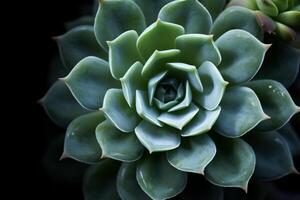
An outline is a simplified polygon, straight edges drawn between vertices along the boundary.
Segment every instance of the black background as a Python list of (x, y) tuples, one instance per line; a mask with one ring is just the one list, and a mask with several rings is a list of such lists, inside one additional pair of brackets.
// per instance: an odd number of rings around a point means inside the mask
[[(20, 80), (22, 80), (18, 85), (18, 93), (14, 99), (19, 105), (17, 110), (19, 115), (13, 117), (22, 122), (9, 127), (14, 129), (19, 128), (16, 132), (20, 135), (14, 135), (14, 141), (17, 140), (18, 145), (21, 144), (18, 148), (11, 147), (17, 151), (8, 159), (13, 160), (13, 176), (9, 180), (9, 185), (15, 189), (11, 193), (12, 196), (27, 196), (31, 199), (70, 199), (74, 200), (79, 199), (83, 199), (80, 183), (67, 184), (54, 178), (45, 169), (43, 165), (43, 157), (49, 145), (49, 141), (53, 140), (63, 133), (63, 130), (56, 128), (48, 118), (41, 107), (36, 103), (45, 93), (48, 89), (47, 78), (49, 63), (57, 51), (56, 43), (50, 38), (65, 33), (64, 23), (75, 19), (82, 14), (82, 10), (85, 4), (91, 4), (92, 0), (52, 0), (50, 1), (31, 1), (18, 4), (20, 10), (17, 31), (13, 36), (24, 41), (16, 54), (20, 57), (13, 57), (22, 63), (18, 65), (18, 75), (21, 76)], [(300, 177), (295, 175), (290, 175), (276, 182), (280, 187), (293, 193), (299, 192)], [(25, 105), (21, 99), (29, 99), (29, 106)], [(299, 156), (296, 160), (296, 167), (300, 170)], [(79, 169), (78, 173), (81, 173)]]

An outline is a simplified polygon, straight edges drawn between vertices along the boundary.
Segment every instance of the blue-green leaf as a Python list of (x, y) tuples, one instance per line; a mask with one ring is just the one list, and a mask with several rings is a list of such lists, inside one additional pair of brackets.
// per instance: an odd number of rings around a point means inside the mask
[(216, 144), (218, 150), (216, 155), (212, 161), (205, 169), (205, 176), (207, 180), (214, 184), (218, 186), (225, 187), (238, 187), (243, 189), (247, 192), (248, 183), (254, 171), (256, 161), (254, 152), (250, 145), (245, 142), (241, 139), (237, 138), (233, 139), (228, 139), (223, 137), (218, 139)]
[(300, 140), (298, 135), (296, 131), (293, 126), (289, 123), (288, 122), (285, 126), (278, 130), (278, 131), (281, 135), (286, 141), (289, 146), (289, 148), (293, 156), (296, 156), (300, 154)]
[(184, 29), (182, 26), (175, 24), (158, 20), (157, 21), (148, 27), (139, 37), (137, 43), (138, 50), (139, 50), (143, 58), (146, 60), (156, 51), (154, 50), (160, 50), (158, 51), (173, 49), (175, 44), (175, 38), (179, 36), (184, 34)]
[(132, 162), (138, 160), (142, 155), (144, 150), (143, 146), (136, 137), (134, 133), (124, 133), (119, 130), (112, 125), (108, 120), (105, 120), (105, 121), (98, 125), (96, 129), (96, 137), (101, 147), (102, 151), (102, 158), (108, 157), (117, 160), (125, 162)]
[(132, 30), (123, 33), (114, 40), (110, 42), (108, 42), (109, 50), (109, 63), (110, 69), (112, 76), (116, 79), (120, 79), (134, 63), (141, 60), (139, 53), (136, 46), (136, 42), (138, 38), (138, 35), (136, 31)]
[(106, 42), (114, 40), (117, 37), (122, 33), (129, 30), (134, 30), (139, 33), (140, 33), (144, 30), (146, 26), (144, 16), (142, 12), (138, 6), (134, 2), (130, 0), (105, 0), (100, 2), (99, 8), (95, 18), (95, 24), (94, 26), (96, 38), (98, 42), (104, 49), (108, 49)]
[(181, 137), (180, 136), (179, 132), (175, 129), (168, 127), (159, 127), (148, 122), (144, 120), (136, 127), (135, 131), (136, 135), (140, 141), (149, 151), (151, 153), (153, 152), (166, 151), (177, 148), (180, 144)]
[(104, 101), (102, 109), (108, 119), (113, 123), (115, 127), (124, 132), (133, 132), (133, 131), (140, 121), (140, 118), (134, 109), (130, 108), (125, 99), (123, 95), (123, 93), (121, 89), (109, 89), (106, 93), (104, 99)]
[(77, 118), (71, 122), (67, 129), (65, 137), (64, 150), (62, 157), (67, 157), (72, 158), (81, 162), (90, 163), (95, 163), (100, 161), (101, 153), (102, 155), (101, 149), (96, 139), (96, 128), (98, 124), (105, 120), (104, 114), (100, 111), (96, 111), (82, 116)]
[(178, 170), (171, 166), (163, 154), (152, 155), (148, 156), (138, 164), (137, 169), (136, 175), (138, 183), (144, 192), (150, 197), (154, 200), (163, 200), (171, 198), (177, 195), (183, 191), (186, 185), (187, 181), (187, 174), (184, 172)]
[(246, 8), (245, 8), (238, 6), (234, 6), (228, 8), (221, 13), (220, 14), (215, 21), (212, 28), (212, 34), (216, 37), (214, 38), (219, 38), (221, 35), (230, 30), (235, 29), (241, 29), (246, 31), (250, 33), (256, 37), (256, 38), (261, 39), (263, 38), (263, 31), (260, 27), (258, 23), (254, 12)]
[(117, 180), (117, 190), (122, 200), (150, 200), (150, 199), (139, 186), (136, 177), (136, 163), (122, 163), (122, 164), (119, 170)]
[(169, 3), (163, 7), (160, 11), (158, 16), (161, 20), (181, 25), (185, 28), (186, 33), (197, 33), (206, 34), (210, 33), (210, 31), (212, 23), (212, 19), (209, 13), (206, 9), (202, 4), (200, 4), (198, 0), (177, 0)]
[(215, 145), (212, 139), (208, 135), (204, 134), (199, 136), (191, 138), (185, 138), (182, 142), (180, 146), (176, 149), (167, 152), (167, 158), (170, 164), (179, 170), (187, 172), (191, 172), (200, 174), (204, 174), (204, 170), (207, 165), (211, 162), (215, 155), (217, 150)]
[(119, 163), (115, 161), (111, 160), (104, 160), (97, 164), (98, 165), (93, 165), (86, 171), (85, 176), (83, 182), (83, 189), (84, 199), (87, 200), (120, 200), (120, 198), (117, 192), (116, 185), (116, 176), (118, 172), (119, 167)]
[(226, 91), (220, 105), (222, 109), (221, 113), (216, 122), (215, 126), (215, 130), (224, 136), (233, 138), (236, 137), (240, 137), (248, 132), (252, 129), (257, 126), (258, 123), (269, 118), (264, 112), (261, 105), (259, 100), (254, 91), (249, 88), (245, 87), (236, 86), (236, 87), (231, 88)]
[(74, 96), (80, 104), (84, 107), (89, 109), (96, 110), (102, 107), (103, 99), (106, 91), (110, 88), (115, 87), (119, 88), (120, 86), (118, 82), (111, 77), (108, 64), (107, 62), (99, 58), (93, 57), (86, 57), (77, 64), (72, 70), (67, 77), (62, 80), (64, 80)]
[(59, 126), (63, 128), (66, 128), (71, 121), (76, 118), (80, 116), (89, 112), (88, 110), (79, 105), (77, 101), (76, 101), (67, 87), (64, 82), (59, 80), (60, 81), (56, 81), (46, 94), (40, 101), (41, 104), (48, 115), (53, 122)]
[(104, 51), (102, 49), (98, 44), (95, 37), (94, 32), (93, 26), (88, 26), (84, 25), (86, 26), (79, 26), (75, 28), (72, 29), (63, 35), (55, 38), (58, 44), (61, 57), (62, 60), (66, 68), (71, 70), (80, 60), (88, 56), (94, 56), (99, 57), (103, 59), (107, 59), (107, 53)]
[(222, 57), (222, 61), (218, 68), (225, 80), (234, 83), (240, 83), (251, 80), (258, 71), (261, 66), (266, 52), (269, 46), (262, 43), (251, 34), (243, 30), (232, 30), (225, 33), (217, 39), (216, 44), (220, 52)]
[(226, 0), (198, 0), (209, 12), (213, 20), (222, 12), (225, 6), (226, 2)]
[(284, 139), (279, 133), (275, 132), (265, 132), (261, 133), (253, 133), (246, 138), (247, 142), (252, 146), (256, 156), (256, 165), (254, 175), (255, 178), (261, 180), (274, 180), (293, 172), (296, 172), (293, 162), (292, 156), (290, 151), (288, 145)]
[(258, 81), (252, 81), (244, 84), (244, 85), (254, 90), (260, 101), (263, 109), (265, 113), (271, 117), (271, 118), (264, 121), (259, 124), (256, 130), (261, 131), (268, 131), (277, 129), (281, 127), (289, 121), (292, 116), (300, 111), (300, 107), (296, 106), (288, 92), (280, 83), (272, 80), (256, 80)]

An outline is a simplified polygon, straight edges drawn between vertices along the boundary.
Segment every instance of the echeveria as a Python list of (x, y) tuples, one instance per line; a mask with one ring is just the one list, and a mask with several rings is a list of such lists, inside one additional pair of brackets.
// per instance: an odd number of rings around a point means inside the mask
[[(300, 108), (296, 106), (285, 88), (278, 82), (271, 80), (251, 81), (260, 68), (269, 45), (262, 43), (247, 31), (236, 29), (230, 30), (222, 34), (215, 40), (211, 30), (213, 22), (210, 13), (214, 10), (208, 9), (196, 0), (178, 0), (170, 2), (158, 10), (157, 4), (144, 0), (105, 0), (100, 3), (94, 27), (98, 48), (90, 48), (97, 56), (89, 56), (78, 62), (68, 75), (63, 79), (73, 95), (82, 107), (91, 112), (76, 119), (69, 125), (65, 139), (64, 155), (86, 163), (98, 163), (87, 172), (84, 189), (86, 199), (124, 199), (168, 199), (182, 192), (187, 182), (187, 173), (203, 174), (214, 185), (225, 187), (237, 187), (247, 190), (248, 183), (253, 174), (259, 179), (269, 179), (276, 178), (295, 171), (287, 143), (276, 131), (286, 123)], [(105, 56), (101, 56), (100, 45), (108, 54), (108, 61), (104, 60)], [(147, 2), (153, 11), (144, 11)], [(263, 151), (264, 143), (271, 147), (268, 151)], [(285, 161), (276, 163), (278, 168), (274, 167), (274, 160)], [(157, 21), (152, 18), (158, 13)], [(79, 45), (91, 45), (84, 42)]]

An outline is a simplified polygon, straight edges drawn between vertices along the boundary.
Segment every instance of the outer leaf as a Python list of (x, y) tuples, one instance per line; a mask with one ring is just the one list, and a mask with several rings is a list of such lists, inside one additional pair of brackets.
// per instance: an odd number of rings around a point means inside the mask
[(103, 60), (99, 58), (93, 57), (87, 57), (78, 63), (64, 80), (74, 96), (81, 105), (86, 108), (94, 110), (101, 108), (103, 102), (103, 98), (106, 91), (110, 88), (115, 87), (119, 88), (119, 83), (114, 80), (110, 75), (108, 63)]
[(122, 163), (122, 164), (119, 170), (117, 180), (117, 187), (118, 193), (123, 200), (150, 200), (150, 199), (143, 191), (138, 184), (137, 180), (136, 179), (136, 164), (134, 163)]
[(235, 29), (241, 29), (246, 31), (250, 33), (256, 37), (256, 38), (261, 39), (263, 38), (263, 31), (260, 27), (258, 23), (254, 12), (246, 8), (241, 7), (237, 6), (233, 6), (235, 7), (230, 7), (223, 11), (217, 18), (214, 23), (212, 28), (212, 32), (215, 37), (215, 38), (219, 38), (221, 35), (230, 30)]
[(137, 44), (137, 46), (143, 58), (146, 60), (156, 51), (154, 50), (159, 50), (159, 51), (172, 49), (174, 48), (174, 44), (175, 38), (179, 36), (184, 34), (184, 28), (181, 26), (176, 24), (165, 22), (158, 20), (155, 23), (150, 26), (142, 33), (138, 39)]
[(300, 53), (296, 51), (296, 50), (284, 43), (279, 41), (277, 41), (272, 44), (272, 46), (266, 55), (266, 58), (261, 68), (258, 73), (255, 77), (255, 79), (272, 79), (281, 82), (284, 86), (289, 87), (295, 80), (299, 71), (300, 61)]
[(108, 42), (109, 50), (109, 63), (112, 76), (116, 79), (120, 79), (134, 63), (141, 60), (139, 53), (136, 46), (136, 42), (138, 38), (138, 33), (137, 35), (136, 31), (131, 30), (124, 33), (123, 33), (114, 40), (110, 42)]
[(269, 118), (263, 111), (259, 100), (254, 91), (249, 88), (245, 87), (241, 87), (237, 86), (229, 89), (226, 92), (221, 103), (222, 111), (216, 122), (215, 127), (218, 133), (227, 137), (231, 137), (232, 138), (236, 137), (240, 137), (248, 132), (256, 126), (260, 122)]
[(287, 123), (285, 126), (278, 130), (278, 131), (285, 140), (287, 143), (289, 147), (290, 151), (291, 152), (293, 157), (299, 155), (300, 153), (300, 140), (298, 135), (296, 131), (292, 126), (291, 124)]
[(125, 162), (132, 162), (138, 160), (142, 156), (144, 148), (143, 147), (139, 141), (133, 133), (127, 134), (124, 133), (115, 128), (108, 120), (106, 120), (97, 126), (96, 130), (96, 134), (97, 140), (99, 143), (102, 149), (102, 158), (107, 157)]
[(103, 48), (107, 50), (108, 48), (106, 41), (110, 41), (115, 39), (117, 37), (122, 33), (129, 30), (134, 30), (140, 33), (144, 30), (146, 25), (144, 17), (142, 12), (138, 6), (134, 2), (130, 0), (103, 0), (105, 1), (100, 1), (100, 5), (97, 13), (95, 19), (95, 24), (94, 26), (96, 38), (98, 42)]
[(124, 132), (132, 132), (134, 129), (138, 124), (140, 120), (140, 119), (135, 110), (129, 107), (123, 95), (122, 90), (118, 89), (109, 89), (105, 95), (102, 109), (104, 112), (107, 118), (113, 123), (115, 127)]
[(192, 119), (192, 121), (185, 126), (180, 134), (184, 137), (194, 136), (202, 134), (208, 132), (212, 127), (216, 121), (222, 109), (219, 107), (212, 111), (208, 111), (203, 109), (199, 109), (199, 111), (196, 116)]
[(135, 132), (138, 138), (143, 145), (148, 149), (150, 153), (154, 152), (165, 151), (177, 148), (180, 144), (180, 140), (181, 140), (180, 136), (177, 130), (174, 129), (169, 127), (159, 127), (148, 122), (144, 120), (136, 127)]
[(222, 98), (225, 91), (225, 89), (228, 84), (228, 82), (224, 81), (223, 77), (213, 63), (209, 62), (205, 62), (198, 68), (198, 72), (201, 80), (205, 86), (202, 93), (194, 93), (193, 98), (194, 101), (208, 110), (214, 110), (219, 104)]
[(136, 93), (136, 108), (137, 112), (143, 119), (148, 121), (149, 122), (154, 124), (155, 125), (162, 127), (162, 124), (157, 118), (160, 114), (158, 110), (154, 107), (151, 107), (148, 102), (147, 95), (147, 93), (143, 91), (137, 90)]
[(221, 57), (220, 53), (215, 44), (213, 41), (213, 36), (211, 35), (193, 34), (188, 34), (177, 37), (175, 43), (176, 48), (180, 49), (181, 53), (181, 58), (182, 62), (190, 64), (199, 67), (202, 63), (206, 61), (210, 61), (216, 65), (219, 65), (221, 61)]
[(137, 169), (136, 175), (138, 183), (144, 192), (154, 200), (164, 200), (173, 197), (177, 195), (183, 191), (186, 185), (187, 181), (187, 174), (176, 169), (171, 166), (167, 161), (164, 155), (153, 155), (146, 157), (143, 161), (138, 164)]
[[(90, 16), (84, 16), (80, 17), (72, 21), (65, 23), (65, 26), (67, 30), (69, 30), (75, 28), (79, 26), (86, 25), (93, 26), (94, 24), (94, 17)], [(97, 3), (97, 9), (98, 7), (98, 1)]]
[(144, 79), (141, 76), (141, 74), (143, 66), (140, 62), (136, 62), (131, 66), (124, 76), (120, 79), (122, 86), (123, 93), (126, 100), (129, 106), (132, 107), (134, 104), (136, 95), (135, 97), (135, 94), (137, 89), (143, 89), (146, 87), (146, 83)]
[(99, 199), (104, 200), (118, 200), (120, 199), (117, 192), (115, 184), (115, 181), (116, 175), (118, 171), (119, 166), (118, 162), (111, 160), (105, 160), (96, 165), (91, 166), (86, 172), (83, 183), (83, 187), (84, 199), (87, 200), (97, 200)]
[(198, 0), (199, 2), (205, 6), (205, 7), (209, 12), (212, 17), (212, 19), (216, 19), (216, 18), (223, 10), (225, 6), (226, 2), (226, 0), (213, 0), (215, 1), (207, 0)]
[(145, 16), (146, 21), (148, 25), (151, 24), (157, 20), (157, 17), (160, 10), (164, 5), (174, 0), (150, 0), (152, 1), (146, 0), (132, 0), (135, 1), (137, 3), (143, 12)]
[(266, 52), (269, 46), (262, 43), (249, 33), (245, 31), (241, 30), (231, 30), (222, 35), (216, 42), (216, 46), (217, 46), (222, 56), (222, 62), (218, 67), (225, 80), (235, 83), (239, 83), (247, 81), (251, 79), (257, 72), (261, 66)]
[(199, 33), (206, 34), (210, 33), (210, 31), (212, 23), (212, 19), (209, 13), (206, 9), (202, 4), (200, 4), (198, 0), (178, 0), (171, 2), (164, 6), (160, 11), (158, 16), (161, 20), (181, 25), (185, 28), (186, 33)]
[(90, 113), (77, 118), (69, 124), (65, 137), (64, 148), (64, 152), (62, 157), (68, 157), (72, 158), (81, 162), (90, 163), (95, 163), (100, 161), (100, 157), (102, 153), (99, 145), (96, 139), (95, 131), (98, 124), (105, 120), (103, 112), (98, 111), (96, 112)]
[(295, 105), (288, 92), (280, 83), (272, 80), (257, 80), (259, 81), (254, 81), (244, 84), (253, 90), (257, 95), (262, 105), (264, 112), (272, 118), (264, 121), (265, 122), (260, 123), (256, 130), (263, 131), (268, 131), (277, 129), (281, 127), (296, 113), (300, 111), (299, 107)]
[(196, 105), (192, 103), (189, 107), (183, 110), (181, 110), (169, 113), (162, 113), (158, 118), (158, 120), (164, 123), (177, 129), (182, 130), (184, 126), (194, 118), (194, 116), (198, 113), (199, 109)]
[(176, 168), (182, 171), (203, 174), (205, 168), (212, 160), (216, 153), (216, 147), (212, 139), (208, 135), (204, 134), (199, 136), (191, 138), (184, 139), (180, 147), (174, 150), (167, 152), (167, 158), (170, 164)]
[(74, 28), (69, 31), (65, 34), (61, 36), (55, 38), (58, 44), (61, 57), (62, 60), (64, 64), (68, 69), (72, 69), (80, 60), (88, 56), (94, 56), (99, 57), (103, 59), (107, 59), (107, 53), (103, 51), (99, 45), (98, 45), (95, 37), (94, 32), (93, 26), (80, 26), (75, 28)]
[(255, 155), (253, 150), (250, 145), (238, 138), (233, 139), (219, 138), (221, 143), (217, 143), (217, 148), (218, 150), (216, 155), (210, 164), (206, 168), (204, 173), (206, 178), (212, 183), (219, 186), (224, 187), (239, 187), (247, 190), (249, 180), (254, 172), (255, 166)]
[(80, 116), (89, 112), (89, 111), (81, 107), (78, 103), (74, 98), (64, 82), (59, 80), (54, 83), (47, 93), (40, 101), (44, 109), (53, 122), (59, 126), (63, 128), (66, 128), (71, 121), (76, 118)]
[(262, 133), (252, 134), (246, 139), (253, 148), (256, 156), (256, 165), (254, 175), (255, 179), (266, 180), (274, 180), (293, 172), (296, 172), (288, 145), (282, 136), (276, 132), (266, 132)]

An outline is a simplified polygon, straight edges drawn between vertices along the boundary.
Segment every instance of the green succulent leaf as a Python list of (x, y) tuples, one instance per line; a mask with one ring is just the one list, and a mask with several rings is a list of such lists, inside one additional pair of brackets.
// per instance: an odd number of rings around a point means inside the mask
[(222, 98), (225, 91), (225, 89), (228, 84), (228, 82), (224, 81), (223, 77), (213, 63), (206, 61), (198, 68), (198, 71), (201, 81), (205, 86), (202, 93), (194, 93), (193, 96), (193, 101), (205, 108), (205, 109), (210, 110), (214, 110), (218, 106), (221, 101)]
[(153, 152), (166, 151), (177, 148), (180, 144), (181, 139), (180, 135), (177, 130), (169, 127), (159, 127), (148, 122), (144, 120), (136, 127), (135, 131), (136, 135), (140, 141), (149, 151), (151, 153)]
[(154, 154), (147, 157), (138, 164), (137, 169), (136, 175), (138, 183), (144, 192), (150, 197), (154, 200), (163, 200), (168, 199), (177, 195), (183, 191), (186, 185), (187, 181), (187, 174), (184, 172), (178, 170), (171, 166), (163, 154)]
[(293, 162), (292, 156), (289, 149), (288, 145), (282, 136), (278, 133), (273, 131), (274, 132), (253, 133), (247, 137), (247, 142), (252, 146), (256, 156), (256, 165), (254, 175), (255, 178), (261, 180), (274, 180), (293, 172), (296, 172)]
[(201, 81), (196, 67), (195, 66), (183, 63), (179, 63), (175, 62), (177, 63), (167, 63), (167, 66), (169, 70), (175, 71), (178, 73), (179, 71), (180, 75), (182, 73), (184, 74), (181, 76), (186, 76), (186, 77), (193, 88), (194, 89), (199, 92), (201, 92), (203, 91), (203, 87)]
[(184, 98), (180, 103), (173, 107), (168, 110), (168, 112), (172, 112), (176, 111), (181, 110), (188, 107), (191, 104), (192, 100), (192, 91), (189, 85), (189, 84), (188, 80), (186, 83), (185, 92), (185, 96)]
[(181, 26), (176, 24), (160, 21), (162, 20), (157, 20), (157, 21), (148, 27), (139, 37), (137, 41), (137, 47), (143, 58), (146, 60), (156, 51), (154, 50), (159, 50), (159, 51), (172, 49), (174, 48), (174, 44), (175, 38), (179, 36), (184, 34), (184, 28)]
[(111, 41), (118, 37), (122, 33), (129, 30), (134, 30), (140, 34), (146, 27), (144, 15), (138, 6), (133, 1), (129, 0), (105, 0), (100, 2), (99, 8), (95, 18), (95, 24), (94, 26), (96, 38), (98, 42), (104, 49), (108, 50), (108, 46), (106, 42)]
[(287, 123), (285, 126), (278, 130), (278, 131), (285, 140), (287, 143), (289, 147), (291, 154), (292, 152), (293, 157), (299, 155), (300, 153), (300, 140), (298, 135), (296, 131), (292, 126), (291, 124)]
[(266, 52), (269, 46), (262, 43), (249, 33), (243, 30), (232, 30), (225, 33), (217, 39), (216, 44), (222, 56), (222, 62), (218, 67), (221, 73), (226, 80), (233, 83), (239, 83), (247, 81), (253, 78), (261, 66)]
[(270, 16), (274, 17), (278, 15), (279, 11), (275, 3), (273, 1), (275, 0), (256, 0), (257, 5), (260, 10), (266, 14)]
[(233, 139), (219, 138), (217, 144), (216, 142), (218, 151), (215, 157), (205, 169), (205, 176), (207, 180), (214, 184), (218, 186), (225, 187), (238, 187), (243, 189), (247, 191), (248, 183), (254, 171), (256, 161), (254, 152), (250, 145), (241, 139), (237, 138)]
[(137, 112), (141, 117), (142, 118), (147, 121), (161, 127), (164, 125), (157, 119), (160, 114), (158, 110), (154, 107), (149, 105), (147, 95), (147, 93), (143, 91), (137, 90), (136, 93), (136, 108)]
[(190, 122), (198, 112), (199, 110), (199, 109), (195, 104), (191, 103), (189, 107), (185, 109), (177, 111), (171, 112), (166, 112), (161, 114), (158, 118), (158, 120), (168, 125), (177, 129), (182, 130), (184, 126)]
[(300, 11), (293, 10), (291, 11), (282, 12), (277, 18), (278, 21), (289, 26), (294, 27), (296, 28), (300, 26)]
[(216, 19), (216, 18), (223, 10), (225, 6), (226, 2), (226, 0), (213, 0), (215, 1), (209, 0), (198, 0), (209, 12), (213, 20)]
[(198, 0), (177, 0), (167, 4), (161, 9), (159, 13), (158, 18), (164, 21), (165, 21), (181, 25), (185, 28), (186, 33), (197, 33), (206, 34), (210, 33), (210, 31), (212, 23), (212, 19), (209, 13), (206, 9), (202, 4), (200, 4)]
[(160, 110), (166, 111), (170, 109), (177, 104), (178, 104), (179, 100), (178, 102), (178, 99), (173, 100), (166, 103), (160, 101), (159, 99), (155, 98), (154, 97), (154, 102), (155, 104), (158, 108)]
[(122, 163), (122, 164), (119, 170), (117, 178), (117, 190), (120, 197), (124, 200), (150, 200), (150, 199), (143, 191), (138, 184), (136, 177), (136, 163)]
[(175, 45), (175, 47), (181, 51), (181, 60), (185, 63), (187, 63), (199, 67), (202, 63), (206, 61), (210, 61), (216, 65), (219, 65), (221, 61), (221, 57), (220, 53), (215, 44), (213, 41), (213, 36), (211, 35), (193, 34), (186, 34), (176, 38)]
[(68, 127), (65, 137), (63, 157), (67, 157), (72, 158), (78, 161), (86, 163), (94, 163), (99, 162), (102, 152), (100, 147), (96, 139), (95, 131), (98, 124), (105, 120), (104, 114), (100, 111), (96, 111), (79, 117), (72, 121)]
[(167, 72), (168, 71), (165, 71), (157, 74), (148, 81), (148, 92), (149, 104), (151, 105), (153, 104), (153, 100), (154, 96), (157, 86), (162, 79), (166, 76)]
[(150, 0), (152, 1), (146, 0), (132, 0), (135, 1), (139, 6), (143, 12), (144, 13), (147, 24), (149, 25), (156, 21), (160, 10), (163, 6), (172, 1), (174, 0)]
[(297, 77), (298, 71), (299, 73), (300, 61), (300, 55), (298, 51), (287, 44), (283, 43), (285, 42), (276, 41), (276, 42), (272, 44), (272, 46), (266, 55), (266, 58), (261, 68), (255, 77), (255, 79), (270, 79), (278, 81), (284, 85), (286, 87), (287, 87), (291, 86)]
[(263, 31), (260, 27), (258, 23), (254, 12), (246, 8), (245, 8), (238, 6), (233, 6), (235, 7), (230, 7), (223, 11), (217, 18), (214, 23), (212, 28), (212, 32), (215, 38), (219, 38), (221, 35), (230, 30), (235, 29), (241, 29), (246, 31), (250, 33), (257, 38), (261, 40), (263, 37)]
[(133, 132), (134, 128), (137, 126), (140, 121), (140, 119), (138, 115), (134, 109), (130, 108), (125, 99), (123, 95), (123, 93), (121, 89), (109, 89), (106, 93), (104, 99), (104, 101), (102, 109), (108, 119), (113, 123), (115, 127), (124, 132)]
[(289, 94), (287, 90), (278, 82), (271, 80), (256, 80), (258, 81), (253, 81), (243, 84), (253, 90), (254, 90), (260, 101), (263, 109), (265, 113), (271, 117), (271, 118), (264, 121), (259, 124), (256, 128), (257, 131), (268, 131), (277, 129), (283, 126), (287, 122), (288, 122), (291, 117), (298, 112), (300, 112), (300, 107), (296, 106)]
[(258, 123), (269, 118), (264, 112), (260, 103), (259, 99), (256, 95), (254, 91), (249, 88), (237, 86), (232, 88), (228, 88), (221, 102), (222, 111), (216, 122), (215, 126), (215, 130), (219, 133), (224, 136), (233, 138), (240, 137), (256, 127)]
[(275, 4), (278, 9), (279, 12), (282, 12), (286, 10), (287, 8), (288, 10), (289, 2), (291, 0), (272, 0), (274, 4)]
[(182, 171), (203, 174), (206, 166), (211, 162), (214, 157), (216, 153), (216, 147), (213, 141), (208, 135), (205, 134), (191, 138), (187, 138), (183, 140), (180, 146), (176, 149), (167, 152), (167, 158), (169, 163), (176, 168)]
[(40, 101), (40, 102), (47, 114), (54, 123), (63, 128), (66, 128), (71, 121), (80, 116), (89, 112), (89, 111), (83, 108), (78, 103), (74, 98), (69, 90), (63, 81), (59, 80), (53, 84), (53, 85), (46, 94)]
[(99, 200), (97, 199), (106, 200), (120, 200), (120, 198), (117, 192), (115, 180), (119, 167), (119, 163), (115, 161), (111, 160), (104, 160), (99, 163), (100, 164), (94, 165), (93, 165), (86, 171), (85, 176), (83, 182), (83, 189), (84, 199), (87, 200)]
[(71, 70), (79, 61), (88, 56), (94, 56), (99, 57), (103, 59), (107, 59), (107, 53), (101, 49), (101, 48), (97, 43), (94, 33), (94, 31), (93, 26), (89, 26), (85, 25), (86, 26), (80, 26), (72, 29), (65, 34), (54, 39), (57, 41), (61, 57), (62, 60), (66, 68)]
[(115, 87), (119, 88), (120, 87), (118, 82), (112, 78), (109, 71), (109, 67), (107, 62), (99, 58), (93, 57), (86, 57), (78, 63), (64, 80), (67, 85), (78, 102), (84, 107), (92, 110), (96, 110), (102, 107), (103, 99), (106, 91), (110, 88)]
[(214, 110), (210, 111), (202, 109), (199, 108), (199, 112), (197, 114), (192, 120), (192, 121), (187, 124), (183, 129), (181, 133), (181, 136), (184, 137), (194, 136), (202, 134), (208, 132), (212, 127), (218, 118), (222, 108), (218, 107)]
[(146, 86), (145, 79), (144, 81), (142, 77), (141, 79), (141, 74), (143, 66), (140, 62), (137, 62), (133, 64), (121, 79), (120, 79), (124, 96), (129, 106), (132, 107), (134, 104), (136, 96), (135, 95), (137, 89), (144, 89)]
[(98, 125), (96, 129), (96, 137), (101, 147), (102, 151), (102, 158), (107, 157), (117, 160), (125, 162), (132, 162), (137, 160), (142, 157), (143, 151), (144, 149), (142, 145), (136, 137), (134, 133), (131, 133), (127, 134), (122, 132), (116, 128), (107, 120), (105, 120), (105, 121)]
[(109, 62), (110, 70), (112, 75), (115, 79), (119, 79), (124, 76), (124, 75), (131, 66), (137, 61), (141, 61), (141, 59), (139, 53), (137, 49), (136, 44), (138, 37), (137, 31), (131, 30), (124, 33), (123, 33), (114, 40), (110, 42), (108, 42), (109, 50)]
[(142, 71), (142, 75), (147, 78), (155, 76), (155, 75), (164, 71), (165, 71), (165, 64), (169, 62), (174, 62), (178, 60), (178, 55), (180, 54), (180, 50), (176, 49), (172, 49), (168, 50), (160, 51), (155, 50), (153, 54), (151, 56), (147, 61), (144, 66)]

